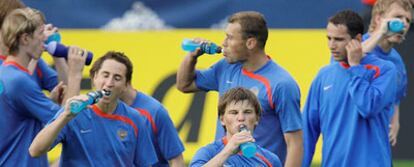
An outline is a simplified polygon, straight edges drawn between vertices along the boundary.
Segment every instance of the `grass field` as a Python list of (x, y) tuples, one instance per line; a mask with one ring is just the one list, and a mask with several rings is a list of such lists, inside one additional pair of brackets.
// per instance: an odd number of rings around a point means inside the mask
[[(414, 160), (395, 160), (393, 161), (394, 165), (393, 167), (414, 167)], [(320, 164), (314, 164), (310, 167), (320, 167)]]

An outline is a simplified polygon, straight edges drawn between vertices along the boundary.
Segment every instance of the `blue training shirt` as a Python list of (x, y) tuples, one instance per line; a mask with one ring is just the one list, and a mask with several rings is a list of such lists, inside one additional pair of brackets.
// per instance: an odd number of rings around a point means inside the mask
[(0, 119), (0, 126), (2, 130), (0, 132), (0, 166), (37, 166), (41, 167), (48, 166), (48, 163), (46, 155), (36, 158), (32, 158), (29, 154), (28, 149), (35, 136), (60, 108), (60, 107), (44, 95), (41, 89), (29, 73), (27, 69), (12, 61), (6, 61), (0, 67), (0, 112), (2, 112)]
[[(395, 101), (396, 104), (399, 104), (401, 99), (405, 97), (406, 96), (408, 80), (407, 82), (407, 73), (404, 61), (403, 60), (397, 50), (393, 48), (387, 53), (388, 52), (383, 51), (381, 47), (377, 45), (371, 52), (373, 54), (384, 60), (386, 60), (392, 62), (396, 68), (397, 72), (397, 80), (396, 78), (397, 84), (397, 95)], [(363, 41), (369, 38), (371, 36), (367, 33), (363, 35)], [(393, 115), (393, 109), (391, 115)]]
[[(300, 109), (300, 91), (297, 84), (287, 71), (286, 71), (269, 58), (269, 61), (262, 67), (254, 72), (250, 72), (242, 68), (242, 63), (230, 64), (224, 59), (221, 60), (208, 69), (201, 71), (196, 71), (196, 77), (195, 82), (198, 88), (207, 91), (213, 90), (219, 92), (220, 96), (224, 94), (229, 89), (240, 86), (249, 89), (254, 92), (257, 96), (263, 109), (262, 116), (254, 132), (253, 136), (256, 140), (257, 144), (276, 154), (284, 164), (287, 150), (283, 134), (288, 132), (301, 130), (302, 124)], [(216, 141), (225, 135), (224, 129), (217, 119), (216, 134)]]
[(169, 166), (168, 160), (172, 159), (181, 154), (184, 150), (184, 146), (179, 137), (176, 129), (172, 121), (169, 116), (167, 111), (162, 105), (162, 104), (155, 99), (149, 96), (137, 91), (137, 94), (131, 107), (135, 108), (144, 118), (145, 124), (149, 132), (157, 154), (158, 159), (158, 163), (152, 166), (160, 167), (165, 166)]
[(396, 81), (396, 71), (391, 63), (377, 58), (375, 55), (369, 54), (362, 59), (360, 65), (351, 67), (342, 62), (336, 62), (322, 68), (312, 83), (304, 109), (303, 115), (304, 149), (305, 147), (303, 166), (306, 167), (310, 166), (314, 153), (316, 143), (321, 133), (323, 137), (322, 160), (322, 166), (359, 167), (373, 166), (380, 167), (387, 167), (391, 166), (391, 153), (388, 135), (388, 129), (389, 121), (387, 113), (392, 106), (395, 97)]
[[(277, 155), (257, 145), (257, 152), (254, 157), (248, 158), (243, 156), (241, 152), (230, 156), (226, 161), (223, 166), (228, 167), (254, 167), (261, 166), (266, 167), (264, 166), (271, 167), (281, 167), (283, 166)], [(227, 138), (223, 138), (218, 140), (198, 150), (192, 159), (189, 167), (200, 167), (204, 165), (222, 151), (227, 143)]]
[[(52, 69), (43, 59), (39, 58), (37, 65), (34, 72), (33, 72), (32, 76), (42, 89), (50, 91), (52, 91), (54, 87), (58, 84), (58, 76), (55, 70)], [(0, 55), (0, 66), (6, 58), (6, 56), (2, 55)]]
[[(60, 166), (64, 167), (85, 166), (113, 166), (119, 167), (142, 166), (149, 166), (157, 162), (156, 154), (148, 132), (141, 117), (134, 109), (119, 101), (115, 111), (111, 114), (107, 114), (102, 111), (95, 105), (82, 111), (62, 129), (52, 146), (52, 149), (57, 143), (62, 143), (62, 153), (60, 162)], [(62, 109), (52, 120), (56, 119), (63, 111)]]

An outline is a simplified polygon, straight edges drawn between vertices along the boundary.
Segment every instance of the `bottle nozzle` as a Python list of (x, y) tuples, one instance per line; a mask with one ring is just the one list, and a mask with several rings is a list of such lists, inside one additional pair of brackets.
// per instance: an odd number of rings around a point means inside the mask
[(249, 131), (246, 125), (242, 124), (239, 126), (239, 132)]
[(104, 96), (110, 96), (111, 95), (111, 91), (103, 89), (102, 92)]
[(223, 52), (223, 48), (219, 46), (218, 45), (216, 52), (217, 53), (222, 53)]

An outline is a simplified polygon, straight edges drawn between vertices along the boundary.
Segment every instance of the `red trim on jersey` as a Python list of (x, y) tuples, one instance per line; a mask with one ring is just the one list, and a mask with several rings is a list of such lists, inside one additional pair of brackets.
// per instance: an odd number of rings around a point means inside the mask
[(376, 0), (362, 0), (362, 2), (363, 4), (373, 6), (375, 4)]
[(267, 158), (263, 156), (258, 153), (255, 154), (255, 155), (265, 162), (269, 167), (272, 167), (272, 165)]
[(152, 129), (155, 135), (156, 133), (157, 135), (158, 130), (155, 123), (153, 118), (147, 110), (140, 108), (135, 108), (136, 110), (146, 118), (148, 119), (152, 127)]
[[(363, 66), (368, 70), (375, 70), (375, 73), (374, 78), (375, 78), (379, 77), (380, 73), (380, 68), (377, 66), (371, 64), (367, 64)], [(340, 64), (343, 68), (347, 69), (350, 68), (350, 65), (344, 62), (340, 62)]]
[(31, 74), (27, 68), (26, 68), (14, 61), (9, 60), (4, 62), (3, 61), (3, 65), (8, 66), (6, 65), (11, 65), (16, 67), (24, 72), (25, 72), (31, 75)]
[(38, 76), (41, 80), (43, 76), (43, 74), (41, 70), (37, 65), (36, 67), (36, 71), (38, 75)]
[(109, 114), (105, 113), (99, 109), (97, 105), (92, 105), (91, 109), (99, 116), (104, 118), (116, 120), (124, 122), (130, 125), (134, 128), (134, 132), (137, 137), (138, 135), (138, 129), (134, 122), (131, 119), (124, 116), (113, 114)]
[(339, 63), (343, 68), (347, 69), (350, 68), (350, 65), (342, 61)]
[(369, 70), (375, 70), (376, 72), (374, 78), (375, 78), (379, 77), (380, 73), (380, 68), (377, 66), (370, 64), (366, 64), (364, 67)]
[(4, 55), (0, 55), (0, 60), (5, 60), (7, 57)]
[(243, 74), (249, 77), (259, 81), (263, 83), (265, 85), (268, 99), (269, 104), (271, 108), (271, 109), (275, 109), (274, 107), (271, 91), (270, 83), (268, 79), (260, 75), (255, 74), (244, 69), (242, 69), (242, 74)]
[[(258, 153), (256, 153), (255, 156), (256, 156), (265, 162), (267, 166), (268, 165), (270, 167), (272, 167), (272, 165), (269, 160), (265, 157), (261, 155)], [(227, 145), (228, 141), (229, 140), (225, 137), (223, 137), (222, 140), (223, 144), (226, 145)], [(240, 151), (239, 150), (238, 154), (242, 155), (242, 152)]]

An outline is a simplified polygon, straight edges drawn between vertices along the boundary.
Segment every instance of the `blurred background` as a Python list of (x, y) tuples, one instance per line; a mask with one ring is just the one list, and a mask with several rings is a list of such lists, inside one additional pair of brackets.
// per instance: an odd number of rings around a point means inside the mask
[[(299, 84), (301, 91), (302, 108), (305, 102), (310, 84), (320, 68), (329, 62), (330, 55), (327, 45), (325, 30), (328, 17), (343, 9), (350, 9), (359, 12), (369, 24), (370, 6), (371, 0), (254, 0), (210, 0), (206, 1), (184, 0), (143, 0), (139, 1), (133, 0), (22, 0), (26, 5), (40, 10), (46, 15), (47, 22), (59, 27), (64, 45), (76, 45), (94, 52), (95, 59), (110, 50), (121, 51), (130, 57), (134, 64), (134, 70), (132, 83), (138, 90), (153, 96), (163, 103), (167, 108), (172, 119), (186, 148), (184, 155), (185, 161), (189, 162), (197, 149), (213, 141), (214, 137), (217, 115), (217, 93), (207, 93), (183, 94), (175, 89), (175, 74), (186, 53), (181, 48), (181, 41), (185, 38), (202, 37), (219, 44), (224, 40), (224, 29), (227, 17), (235, 12), (249, 10), (261, 12), (265, 17), (270, 30), (266, 50), (270, 57), (290, 72)], [(414, 103), (414, 81), (414, 35), (412, 27), (405, 42), (397, 47), (406, 64), (409, 83), (407, 97), (401, 102), (401, 126), (397, 146), (393, 148), (393, 158), (397, 166), (414, 166), (414, 134), (410, 129), (414, 127)], [(198, 68), (207, 68), (215, 62), (221, 59), (221, 55), (205, 55), (199, 59)], [(87, 66), (84, 73), (82, 88), (84, 92), (91, 89)], [(59, 148), (52, 151), (49, 155), (51, 162), (60, 154)], [(316, 166), (320, 161), (320, 144), (314, 160)], [(48, 54), (43, 54), (46, 60), (52, 60)]]

